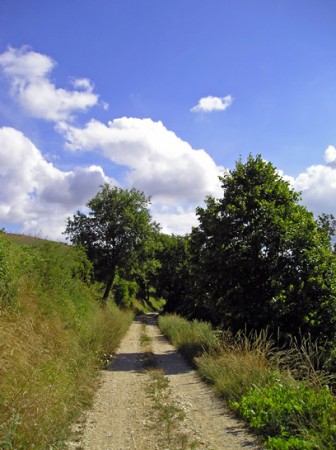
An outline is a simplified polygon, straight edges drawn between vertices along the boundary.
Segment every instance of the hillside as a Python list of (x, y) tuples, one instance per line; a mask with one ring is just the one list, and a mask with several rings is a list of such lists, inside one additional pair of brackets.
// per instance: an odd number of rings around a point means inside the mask
[(132, 317), (130, 313), (121, 311), (109, 301), (104, 309), (98, 302), (96, 288), (91, 282), (91, 265), (80, 250), (62, 244), (29, 237), (0, 233), (0, 343), (0, 448), (6, 449), (47, 448), (62, 448), (71, 423), (85, 405), (89, 404), (96, 386), (98, 370), (116, 348)]

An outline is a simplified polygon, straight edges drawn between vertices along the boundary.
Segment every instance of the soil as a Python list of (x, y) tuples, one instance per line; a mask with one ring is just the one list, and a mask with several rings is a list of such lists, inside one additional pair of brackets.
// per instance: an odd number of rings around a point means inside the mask
[[(146, 315), (135, 320), (123, 340), (113, 361), (101, 374), (101, 383), (95, 397), (93, 407), (85, 413), (85, 417), (76, 427), (73, 440), (68, 443), (68, 449), (101, 450), (173, 450), (196, 449), (219, 450), (253, 450), (262, 448), (255, 437), (249, 432), (242, 422), (233, 417), (223, 402), (215, 396), (210, 387), (205, 384), (177, 351), (164, 337), (157, 326), (155, 315)], [(180, 443), (175, 439), (167, 439), (166, 423), (158, 420), (149, 391), (150, 375), (144, 368), (146, 364), (146, 353), (140, 342), (141, 335), (144, 331), (144, 321), (146, 335), (151, 336), (151, 349), (154, 354), (155, 364), (162, 369), (169, 382), (169, 394), (174, 405), (183, 412), (184, 419), (176, 419), (172, 427), (176, 436), (184, 436)]]

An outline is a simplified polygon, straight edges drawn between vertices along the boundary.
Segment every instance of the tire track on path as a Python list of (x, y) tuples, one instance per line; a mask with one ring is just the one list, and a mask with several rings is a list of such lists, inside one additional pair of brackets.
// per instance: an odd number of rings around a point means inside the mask
[(76, 435), (80, 436), (68, 443), (68, 449), (103, 450), (181, 450), (176, 447), (168, 448), (159, 444), (159, 436), (162, 431), (159, 423), (157, 431), (148, 425), (152, 405), (148, 393), (149, 376), (143, 369), (145, 355), (140, 345), (140, 337), (143, 330), (143, 323), (146, 322), (146, 332), (152, 339), (152, 348), (158, 367), (162, 368), (167, 376), (174, 399), (186, 414), (184, 422), (175, 425), (182, 428), (183, 432), (199, 443), (195, 449), (220, 450), (254, 450), (262, 448), (239, 420), (232, 417), (222, 402), (217, 398), (206, 384), (202, 382), (196, 372), (187, 364), (179, 353), (168, 342), (157, 327), (155, 314), (138, 317), (131, 325), (118, 350), (114, 360), (107, 369), (102, 371), (100, 386), (96, 394), (92, 408), (86, 412), (82, 425), (77, 425)]

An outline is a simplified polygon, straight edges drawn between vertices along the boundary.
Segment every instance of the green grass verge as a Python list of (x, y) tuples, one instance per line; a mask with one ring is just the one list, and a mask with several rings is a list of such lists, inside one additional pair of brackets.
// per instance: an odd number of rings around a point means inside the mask
[(195, 357), (213, 349), (217, 348), (219, 341), (217, 335), (214, 331), (209, 323), (197, 321), (198, 320), (189, 321), (179, 316), (172, 314), (168, 314), (163, 316), (159, 316), (158, 323), (161, 330), (168, 338), (172, 343), (185, 357), (190, 363), (193, 363)]
[(223, 334), (219, 338), (218, 333), (211, 331), (210, 325), (199, 322), (189, 322), (179, 316), (168, 315), (159, 317), (159, 325), (162, 331), (178, 349), (183, 349), (187, 346), (198, 350), (187, 353), (197, 367), (202, 377), (214, 386), (217, 393), (227, 400), (228, 404), (240, 417), (244, 418), (250, 427), (262, 437), (267, 448), (286, 450), (314, 449), (325, 450), (336, 448), (336, 407), (335, 398), (328, 386), (328, 377), (313, 370), (307, 354), (296, 348), (281, 351), (277, 351), (265, 333), (256, 334), (251, 336)]

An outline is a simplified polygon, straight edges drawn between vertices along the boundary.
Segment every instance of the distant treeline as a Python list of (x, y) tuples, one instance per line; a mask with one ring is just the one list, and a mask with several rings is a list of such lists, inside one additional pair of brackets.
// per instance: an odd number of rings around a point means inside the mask
[(68, 220), (66, 233), (72, 243), (82, 245), (93, 264), (96, 279), (105, 282), (104, 302), (111, 291), (120, 304), (126, 305), (135, 297), (148, 301), (152, 298), (163, 298), (166, 302), (165, 310), (189, 317), (210, 321), (213, 325), (236, 332), (266, 329), (282, 344), (292, 339), (305, 337), (322, 342), (324, 347), (332, 349), (336, 331), (336, 257), (331, 243), (335, 230), (335, 218), (325, 213), (317, 219), (300, 202), (301, 198), (281, 176), (272, 163), (265, 162), (260, 155), (254, 157), (250, 155), (246, 162), (238, 161), (234, 169), (221, 176), (222, 198), (207, 197), (205, 206), (197, 208), (198, 224), (189, 235), (181, 236), (162, 234), (157, 224), (152, 221), (148, 207), (150, 200), (140, 191), (111, 188), (106, 184), (88, 204), (89, 214), (78, 213)]

